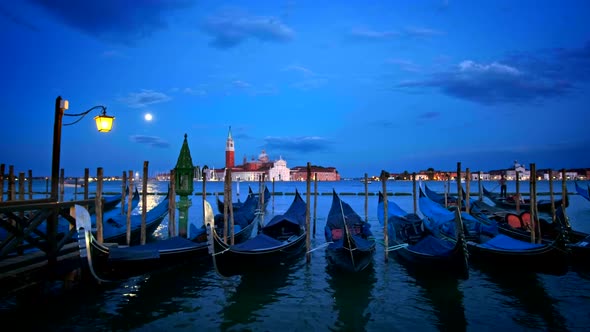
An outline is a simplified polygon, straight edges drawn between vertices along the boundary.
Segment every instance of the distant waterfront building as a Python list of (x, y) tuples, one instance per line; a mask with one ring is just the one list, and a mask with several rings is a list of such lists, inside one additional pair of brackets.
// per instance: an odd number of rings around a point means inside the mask
[[(254, 156), (249, 162), (245, 156), (241, 165), (235, 165), (235, 147), (230, 126), (225, 147), (225, 168), (216, 170), (214, 169), (205, 171), (205, 169), (201, 170), (207, 177), (209, 181), (224, 180), (227, 169), (231, 169), (232, 181), (258, 181), (264, 175), (265, 181), (288, 181), (297, 180), (293, 176), (293, 171), (287, 167), (287, 161), (280, 156), (278, 160), (272, 161), (264, 149), (255, 160)], [(317, 173), (318, 181), (340, 181), (340, 176), (334, 167), (328, 167), (314, 166), (313, 173)], [(303, 173), (295, 171), (298, 180), (302, 178)], [(306, 179), (306, 172), (304, 177)]]
[[(313, 181), (315, 175), (317, 177), (317, 181), (340, 181), (341, 179), (340, 175), (337, 170), (333, 167), (326, 167), (311, 165), (311, 176)], [(294, 181), (307, 181), (307, 166), (295, 166), (291, 171), (291, 179)]]

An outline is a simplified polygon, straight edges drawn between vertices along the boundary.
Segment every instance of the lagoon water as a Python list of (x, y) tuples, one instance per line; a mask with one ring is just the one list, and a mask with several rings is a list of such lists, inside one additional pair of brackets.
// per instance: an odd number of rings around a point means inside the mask
[[(551, 275), (536, 273), (507, 273), (484, 267), (471, 267), (467, 281), (444, 275), (419, 275), (391, 257), (385, 262), (383, 245), (378, 245), (372, 267), (358, 275), (337, 275), (327, 270), (323, 247), (323, 227), (331, 202), (331, 193), (333, 189), (363, 217), (365, 213), (364, 184), (358, 181), (318, 182), (317, 208), (315, 212), (316, 230), (312, 243), (311, 263), (307, 264), (304, 256), (293, 264), (255, 274), (225, 278), (218, 276), (209, 264), (188, 264), (132, 278), (114, 284), (80, 285), (74, 291), (53, 293), (49, 295), (3, 299), (0, 305), (0, 316), (6, 327), (11, 321), (19, 324), (19, 330), (101, 331), (124, 330), (149, 331), (370, 331), (526, 331), (531, 330), (567, 331), (590, 330), (590, 273), (572, 269), (564, 275)], [(575, 194), (573, 182), (567, 182), (571, 201), (568, 213), (573, 228), (590, 234), (590, 202)], [(412, 182), (388, 181), (387, 188), (391, 199), (407, 211), (413, 211)], [(384, 238), (377, 219), (377, 192), (382, 189), (380, 181), (369, 184), (368, 217), (378, 242)], [(286, 210), (293, 199), (293, 195), (276, 195), (268, 204), (267, 219)], [(275, 193), (292, 193), (297, 189), (306, 200), (306, 182), (283, 182), (275, 184)], [(193, 195), (188, 219), (200, 225), (202, 195)], [(165, 193), (168, 183), (149, 181), (148, 191)], [(256, 192), (259, 184), (241, 182), (239, 186), (240, 198), (244, 201), (249, 185)], [(117, 192), (121, 190), (121, 182), (105, 182), (104, 192)], [(222, 182), (208, 182), (207, 193), (223, 192)], [(156, 233), (156, 237), (167, 237), (167, 217)], [(428, 182), (430, 188), (443, 192), (444, 182)], [(538, 192), (549, 192), (548, 182), (538, 182)], [(148, 198), (148, 208), (163, 197), (151, 194)], [(485, 182), (486, 189), (500, 190), (495, 182)], [(73, 198), (73, 188), (66, 188), (66, 199)], [(210, 195), (206, 197), (216, 211), (215, 197)], [(312, 223), (314, 219), (314, 196), (311, 194)], [(522, 182), (521, 191), (528, 192), (528, 183)], [(195, 183), (195, 192), (202, 192), (201, 183)], [(509, 182), (508, 192), (514, 192), (514, 183)], [(471, 193), (477, 192), (477, 184), (472, 182)], [(561, 182), (555, 182), (555, 188), (561, 192)], [(456, 192), (456, 184), (451, 183), (451, 192)], [(37, 185), (44, 191), (45, 183)], [(234, 182), (234, 201), (237, 188)]]

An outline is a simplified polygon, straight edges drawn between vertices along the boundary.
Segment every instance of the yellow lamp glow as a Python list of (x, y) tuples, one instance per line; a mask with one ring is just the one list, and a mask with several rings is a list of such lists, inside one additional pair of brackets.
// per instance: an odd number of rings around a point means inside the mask
[(98, 131), (101, 132), (110, 132), (112, 128), (113, 122), (115, 118), (114, 116), (108, 116), (104, 110), (103, 113), (100, 115), (94, 117)]

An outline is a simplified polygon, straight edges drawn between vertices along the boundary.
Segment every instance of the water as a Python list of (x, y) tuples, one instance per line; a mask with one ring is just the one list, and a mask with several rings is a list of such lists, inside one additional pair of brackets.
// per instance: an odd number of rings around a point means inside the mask
[[(410, 331), (447, 331), (530, 330), (572, 331), (590, 329), (590, 273), (572, 270), (561, 276), (532, 273), (504, 273), (483, 267), (470, 267), (470, 278), (463, 280), (444, 275), (428, 275), (418, 274), (392, 258), (384, 262), (383, 246), (379, 244), (372, 267), (360, 274), (352, 276), (339, 275), (327, 270), (323, 248), (313, 251), (309, 265), (303, 257), (291, 265), (242, 277), (222, 278), (215, 273), (209, 264), (180, 266), (128, 279), (119, 283), (96, 286), (82, 285), (70, 292), (58, 292), (45, 296), (5, 299), (0, 307), (2, 321), (7, 323), (29, 314), (36, 317), (17, 322), (22, 329), (31, 330), (101, 331), (105, 330), (170, 331), (218, 330), (237, 331), (249, 330), (260, 331)], [(318, 183), (316, 235), (312, 240), (313, 249), (324, 244), (323, 227), (330, 205), (332, 188), (339, 193), (364, 193), (364, 184), (357, 181)], [(571, 195), (569, 214), (574, 229), (590, 232), (590, 203), (577, 195)], [(268, 216), (285, 211), (293, 199), (293, 195), (275, 196), (268, 206)], [(377, 196), (369, 197), (368, 217), (378, 240), (384, 238), (376, 216)], [(276, 183), (274, 191), (294, 193), (296, 187), (306, 198), (306, 184), (302, 182)], [(340, 197), (364, 217), (364, 195), (346, 195)], [(387, 182), (388, 192), (412, 194), (412, 182)], [(201, 214), (201, 196), (193, 196), (188, 219), (199, 223)], [(413, 198), (406, 194), (389, 197), (409, 212), (413, 209)], [(150, 181), (148, 191), (166, 192), (167, 183)], [(105, 182), (104, 191), (121, 191), (120, 182)], [(207, 183), (207, 192), (222, 192), (223, 183)], [(249, 183), (240, 183), (240, 200), (245, 199)], [(369, 192), (376, 193), (381, 189), (381, 182), (369, 184)], [(166, 237), (167, 218), (157, 232), (159, 237)], [(431, 182), (428, 187), (443, 192), (443, 182)], [(538, 192), (548, 192), (548, 183), (539, 182)], [(162, 196), (148, 196), (148, 205), (154, 205)], [(487, 189), (494, 189), (496, 182), (485, 183)], [(208, 200), (216, 210), (214, 196), (208, 196)], [(66, 197), (71, 198), (72, 188), (66, 188)], [(573, 182), (568, 182), (568, 191), (574, 192)], [(527, 192), (528, 185), (521, 183), (521, 191)], [(250, 183), (254, 191), (258, 190), (257, 183)], [(201, 192), (201, 186), (195, 182), (195, 190)], [(311, 202), (313, 224), (313, 195)], [(514, 191), (509, 182), (508, 191)], [(456, 192), (456, 183), (450, 189)], [(561, 189), (561, 182), (554, 187)]]

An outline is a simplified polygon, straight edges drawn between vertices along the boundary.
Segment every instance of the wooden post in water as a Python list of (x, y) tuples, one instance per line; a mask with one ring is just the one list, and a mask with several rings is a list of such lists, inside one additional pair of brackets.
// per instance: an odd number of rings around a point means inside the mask
[[(121, 204), (121, 214), (122, 216), (125, 212), (125, 202), (126, 196), (127, 182), (126, 173), (124, 170), (122, 173), (122, 182), (121, 187), (122, 192), (121, 201), (120, 206)], [(130, 196), (134, 194), (133, 193), (130, 188), (129, 190), (129, 194)]]
[(45, 178), (46, 182), (46, 187), (45, 194), (46, 192), (46, 197), (50, 197), (49, 186), (49, 178), (47, 177)]
[(457, 162), (457, 207), (459, 212), (462, 211), (462, 194), (461, 175), (461, 162)]
[[(24, 201), (25, 197), (25, 190), (24, 192), (25, 186), (25, 174), (24, 172), (20, 172), (19, 175), (19, 199), (20, 201)], [(20, 218), (23, 219), (24, 217), (24, 211), (21, 211), (19, 214)], [(20, 225), (17, 225), (19, 229), (21, 228)]]
[(535, 213), (535, 205), (536, 207), (535, 200), (536, 194), (534, 190), (534, 177), (535, 179), (534, 172), (534, 167), (535, 167), (533, 163), (531, 163), (529, 167), (530, 167), (530, 175), (531, 173), (529, 180), (529, 194), (530, 198), (529, 199), (530, 211), (531, 233), (531, 243), (536, 243), (536, 234)]
[(413, 191), (413, 211), (416, 215), (417, 211), (417, 198), (416, 179), (416, 173), (414, 172), (412, 173)]
[(533, 191), (531, 192), (531, 196), (534, 196), (534, 206), (531, 206), (531, 209), (534, 209), (534, 218), (532, 218), (533, 222), (534, 227), (535, 225), (536, 239), (536, 243), (540, 243), (542, 242), (542, 238), (541, 227), (538, 215), (537, 185), (537, 181), (536, 164), (534, 163), (532, 164), (531, 165), (531, 173), (533, 177)]
[(317, 204), (318, 188), (317, 190), (318, 182), (317, 173), (314, 173), (314, 194), (313, 221), (313, 236), (315, 239), (316, 231), (316, 224), (317, 208)]
[(561, 172), (562, 176), (562, 200), (561, 205), (564, 218), (565, 227), (568, 229), (571, 229), (571, 226), (569, 222), (569, 219), (566, 213), (566, 203), (568, 199), (567, 184), (566, 180), (567, 182), (566, 170), (562, 168)]
[(478, 174), (478, 199), (480, 202), (483, 201), (483, 192), (482, 175), (482, 171), (479, 171)]
[(516, 201), (516, 213), (519, 214), (520, 214), (520, 175), (517, 170), (516, 173), (516, 184), (515, 182), (516, 188), (516, 193), (514, 197), (514, 198)]
[(224, 181), (224, 198), (223, 213), (224, 219), (223, 217), (224, 222), (223, 233), (223, 240), (226, 245), (228, 243), (228, 239), (229, 209), (229, 200), (231, 200), (231, 197), (227, 197), (229, 196), (229, 191), (228, 186), (230, 185), (229, 182), (227, 174), (227, 168), (226, 171)]
[(78, 199), (77, 198), (78, 192), (78, 179), (77, 176), (74, 180), (74, 200)]
[(4, 201), (4, 187), (5, 169), (5, 164), (0, 164), (0, 202)]
[(148, 171), (149, 161), (144, 161), (143, 165), (142, 186), (142, 206), (141, 223), (140, 244), (143, 245), (145, 244), (147, 239), (146, 220), (147, 214), (146, 216), (147, 210), (147, 193)]
[(97, 171), (97, 179), (95, 199), (95, 206), (96, 224), (97, 240), (100, 244), (104, 242), (103, 231), (103, 212), (102, 214), (103, 209), (102, 202), (103, 180), (103, 168), (98, 166)]
[(28, 185), (29, 199), (33, 200), (33, 181), (32, 170), (28, 170)]
[(89, 195), (89, 168), (85, 168), (84, 177), (84, 200), (87, 200)]
[(365, 222), (368, 222), (368, 174), (366, 173), (364, 173), (364, 194), (365, 200), (364, 204), (365, 216)]
[(273, 176), (272, 183), (272, 208), (271, 206), (272, 211), (272, 215), (274, 215), (275, 198), (275, 179)]
[(16, 200), (16, 193), (15, 182), (14, 165), (10, 165), (9, 168), (9, 176), (8, 180), (9, 194), (8, 200), (12, 201)]
[(466, 168), (466, 176), (465, 181), (466, 185), (465, 189), (466, 191), (465, 196), (465, 211), (468, 213), (470, 213), (470, 185), (471, 177), (470, 168)]
[(175, 169), (170, 169), (170, 177), (169, 181), (170, 183), (169, 194), (169, 199), (168, 216), (169, 214), (168, 223), (168, 233), (169, 237), (173, 237), (177, 235), (176, 230), (176, 222), (175, 218), (176, 206), (176, 190), (175, 185), (176, 181), (175, 179), (176, 175), (175, 173)]
[(229, 219), (230, 223), (229, 227), (230, 235), (230, 244), (234, 246), (234, 216), (233, 212), (232, 183), (232, 176), (231, 174), (232, 172), (230, 168), (228, 168), (226, 173), (228, 177), (228, 194), (229, 202), (226, 204), (229, 204), (228, 210), (229, 214)]
[(550, 196), (551, 210), (551, 214), (552, 222), (555, 226), (556, 221), (556, 217), (555, 200), (554, 193), (553, 178), (553, 174), (552, 169), (548, 169), (549, 175), (549, 188)]
[(60, 187), (59, 197), (59, 201), (64, 201), (65, 182), (64, 168), (63, 170), (63, 167), (60, 171), (59, 183)]
[(444, 191), (445, 197), (444, 195), (445, 201), (445, 208), (448, 208), (448, 198), (450, 191), (450, 175), (448, 172), (446, 175), (446, 179), (444, 187)]
[(129, 245), (131, 244), (131, 222), (132, 206), (132, 202), (133, 196), (135, 192), (134, 184), (133, 171), (129, 169), (128, 174), (129, 190), (129, 194), (127, 198), (127, 203), (128, 207), (126, 213), (126, 244)]
[[(384, 252), (384, 261), (387, 262), (388, 260), (389, 238), (388, 229), (388, 206), (387, 183), (386, 179), (390, 176), (386, 171), (382, 170), (380, 175), (380, 179), (382, 183), (383, 200), (384, 214), (383, 218), (384, 222), (383, 230), (385, 247)], [(414, 198), (415, 196), (415, 185), (414, 187)], [(413, 176), (414, 179), (414, 173)]]
[(25, 173), (23, 172), (19, 172), (19, 200), (24, 201), (25, 197)]
[(307, 189), (306, 198), (306, 260), (308, 264), (311, 262), (311, 255), (310, 251), (311, 245), (310, 218), (310, 200), (311, 192), (310, 188), (311, 174), (311, 163), (307, 161), (307, 176), (306, 191)]
[(203, 223), (205, 227), (208, 227), (207, 223), (206, 225), (205, 212), (205, 203), (207, 194), (206, 189), (206, 185), (207, 177), (205, 172), (203, 172), (202, 175), (202, 213)]

